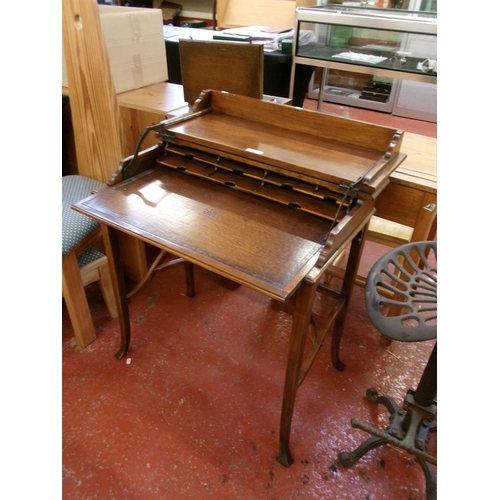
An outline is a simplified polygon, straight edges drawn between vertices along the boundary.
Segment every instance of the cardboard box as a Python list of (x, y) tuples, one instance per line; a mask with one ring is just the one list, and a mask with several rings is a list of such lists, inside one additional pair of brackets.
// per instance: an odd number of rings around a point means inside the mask
[(163, 24), (173, 24), (174, 18), (178, 16), (182, 9), (182, 5), (171, 2), (163, 1), (159, 7), (162, 11), (163, 17)]
[(267, 27), (280, 30), (293, 29), (295, 25), (295, 11), (297, 7), (316, 5), (316, 0), (217, 0), (217, 27), (220, 29), (234, 28), (246, 26), (267, 26)]
[[(139, 8), (99, 5), (101, 26), (107, 49), (110, 66), (116, 92), (119, 93), (168, 80), (168, 76), (165, 45), (163, 34), (163, 15), (160, 9)], [(64, 57), (63, 53), (63, 86), (68, 86)]]

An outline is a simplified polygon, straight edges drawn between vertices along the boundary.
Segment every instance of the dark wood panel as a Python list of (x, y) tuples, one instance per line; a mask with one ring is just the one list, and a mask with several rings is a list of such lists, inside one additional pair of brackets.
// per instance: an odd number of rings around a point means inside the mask
[(361, 148), (351, 147), (343, 143), (324, 139), (311, 135), (305, 142), (304, 137), (279, 127), (249, 122), (239, 118), (213, 113), (185, 122), (169, 129), (179, 138), (205, 146), (227, 151), (233, 154), (272, 164), (283, 169), (291, 169), (296, 172), (337, 184), (342, 180), (354, 182), (368, 170), (380, 157), (380, 152)]
[(390, 183), (377, 198), (375, 203), (376, 213), (377, 216), (406, 226), (415, 227), (417, 221), (417, 217), (423, 205), (424, 192), (420, 190), (407, 186), (397, 185)]
[(182, 81), (185, 99), (190, 105), (194, 102), (202, 91), (212, 89), (261, 99), (263, 95), (263, 45), (226, 42), (193, 40), (179, 40), (179, 47)]

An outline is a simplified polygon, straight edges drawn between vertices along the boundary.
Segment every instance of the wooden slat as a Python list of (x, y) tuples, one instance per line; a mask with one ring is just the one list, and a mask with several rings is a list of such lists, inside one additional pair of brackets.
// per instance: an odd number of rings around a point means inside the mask
[(166, 82), (161, 82), (118, 94), (117, 99), (120, 107), (124, 107), (156, 114), (166, 114), (172, 110), (179, 108), (188, 104), (184, 101), (183, 86)]
[(292, 188), (284, 188), (282, 183), (278, 182), (278, 176), (275, 176), (274, 182), (268, 182), (263, 178), (245, 175), (245, 167), (241, 168), (241, 173), (235, 173), (227, 169), (216, 167), (207, 163), (172, 155), (168, 155), (158, 160), (160, 164), (182, 171), (188, 175), (192, 175), (256, 196), (277, 202), (283, 205), (310, 213), (332, 221), (337, 212), (341, 198), (338, 194), (336, 199), (333, 195), (328, 198), (318, 198)]
[(236, 42), (221, 42), (206, 40), (179, 40), (179, 49), (182, 79), (184, 91), (184, 98), (189, 104), (193, 104), (203, 90), (213, 89), (261, 99), (263, 95), (263, 67), (264, 63), (263, 46), (259, 44), (244, 44)]
[(106, 182), (123, 156), (119, 110), (104, 39), (102, 34), (97, 2), (93, 0), (64, 0), (62, 4), (63, 22), (63, 41), (71, 106), (72, 117), (79, 174), (101, 181)]
[(413, 234), (413, 228), (377, 217), (372, 217), (367, 232), (367, 239), (376, 243), (389, 246), (394, 247), (410, 242)]
[(85, 347), (95, 340), (96, 336), (94, 327), (86, 295), (77, 261), (76, 251), (72, 250), (69, 254), (62, 256), (62, 291), (71, 321), (77, 343), (79, 347)]
[[(242, 96), (235, 96), (229, 99), (225, 94), (214, 92), (211, 98), (211, 106), (217, 111), (224, 114), (241, 118), (245, 120), (285, 128), (291, 132), (295, 132), (308, 138), (312, 136), (345, 143), (355, 147), (359, 147), (384, 153), (389, 150), (392, 142), (396, 139), (401, 142), (400, 137), (403, 131), (396, 129), (373, 124), (324, 113), (263, 101), (258, 101)], [(399, 143), (393, 151), (395, 153), (399, 152)]]

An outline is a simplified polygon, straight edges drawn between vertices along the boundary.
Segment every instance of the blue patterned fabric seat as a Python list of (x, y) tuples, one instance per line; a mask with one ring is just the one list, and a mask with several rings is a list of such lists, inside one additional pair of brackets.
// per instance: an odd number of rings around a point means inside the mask
[[(70, 207), (73, 203), (91, 195), (93, 191), (106, 185), (104, 183), (85, 177), (76, 175), (62, 176), (62, 255), (66, 255), (100, 227), (99, 223), (87, 216), (77, 212)], [(84, 254), (79, 255), (79, 266), (81, 267), (104, 255), (91, 246)]]
[(78, 346), (85, 347), (93, 341), (96, 337), (95, 331), (84, 287), (93, 282), (98, 282), (104, 297), (109, 312), (112, 317), (117, 317), (117, 311), (108, 264), (107, 257), (94, 246), (101, 238), (100, 223), (70, 208), (73, 203), (89, 196), (97, 189), (104, 187), (104, 183), (85, 177), (76, 175), (62, 176), (62, 282), (63, 294), (71, 321)]

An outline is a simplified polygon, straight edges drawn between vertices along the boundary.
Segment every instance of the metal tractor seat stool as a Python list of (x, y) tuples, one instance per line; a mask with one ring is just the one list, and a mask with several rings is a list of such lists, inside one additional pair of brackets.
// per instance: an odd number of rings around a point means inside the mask
[[(378, 260), (369, 272), (365, 289), (365, 300), (368, 314), (375, 327), (384, 335), (393, 340), (405, 342), (417, 342), (437, 339), (437, 243), (428, 241), (402, 244)], [(437, 391), (437, 340), (416, 390), (409, 388), (402, 406), (398, 406), (391, 397), (378, 395), (375, 388), (368, 389), (365, 394), (370, 403), (381, 404), (389, 410), (390, 414), (389, 424), (384, 431), (372, 427), (355, 418), (351, 420), (352, 427), (361, 429), (373, 435), (352, 451), (339, 453), (339, 461), (343, 467), (349, 467), (353, 465), (370, 450), (382, 445), (389, 444), (402, 449), (413, 455), (424, 471), (426, 482), (426, 500), (436, 499), (436, 480), (431, 465), (437, 465), (437, 457), (428, 453), (427, 449), (430, 433), (437, 431), (437, 422), (435, 418), (437, 410), (437, 403), (435, 399)], [(391, 315), (386, 314), (390, 307)]]

